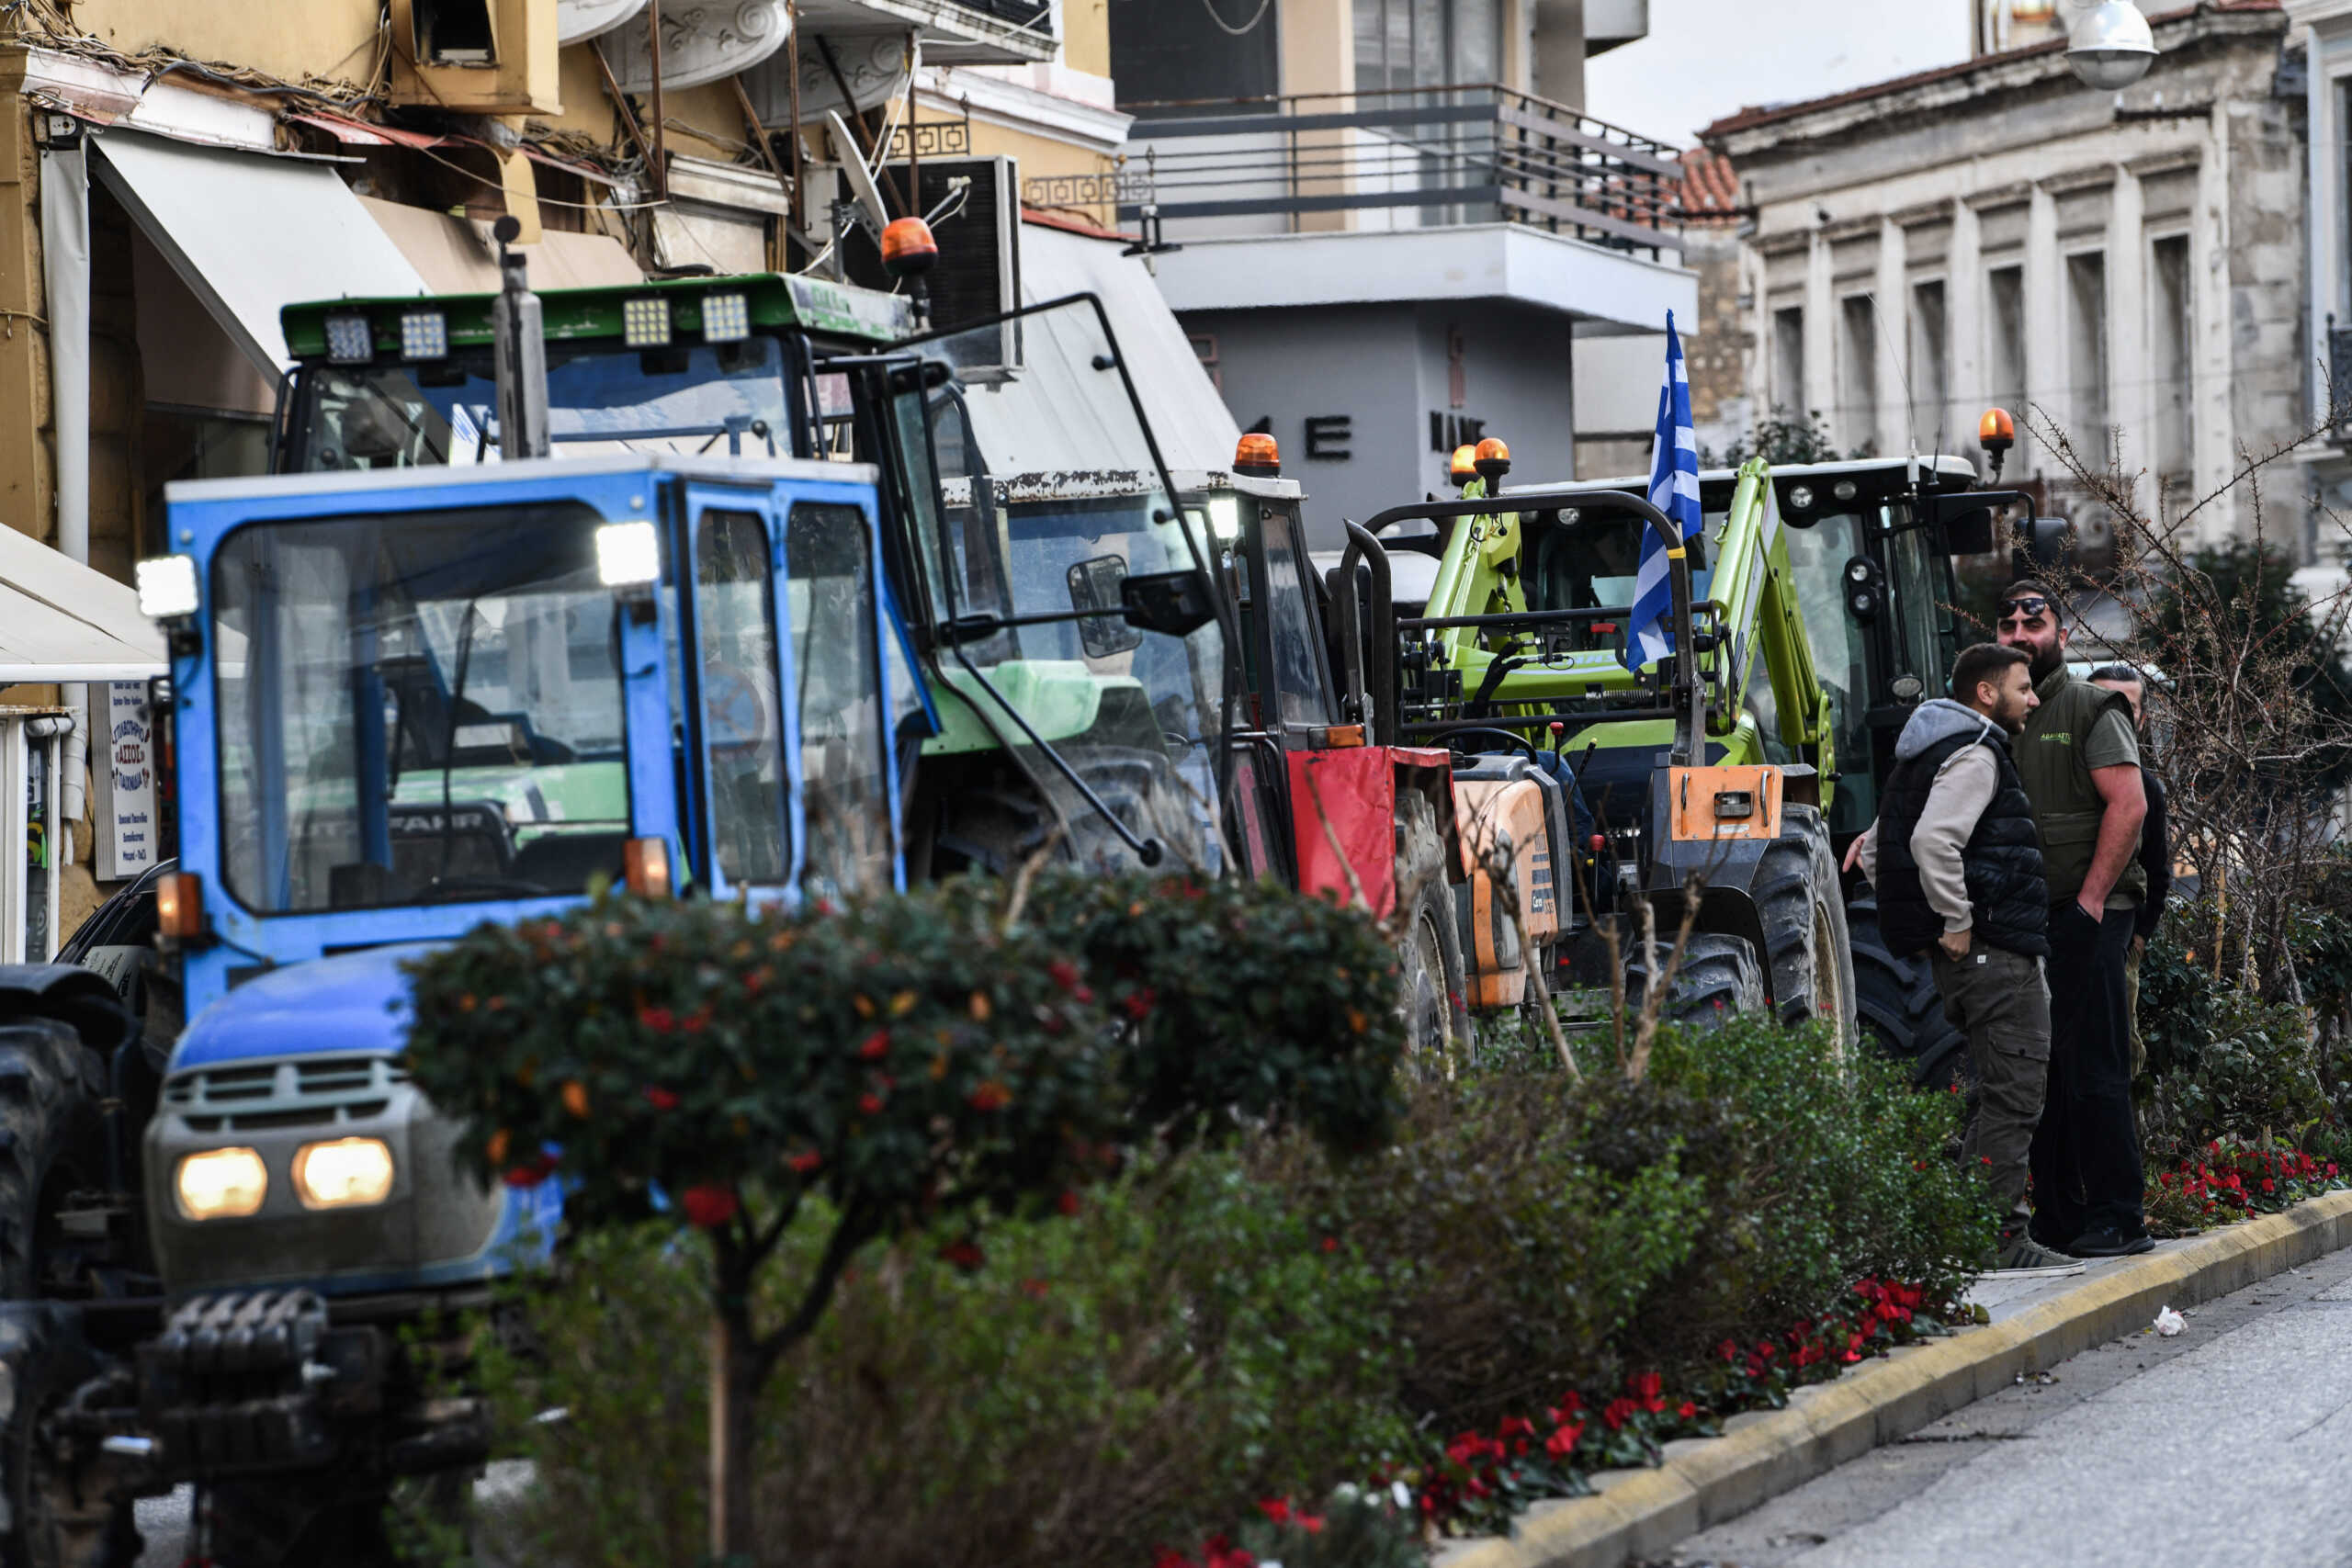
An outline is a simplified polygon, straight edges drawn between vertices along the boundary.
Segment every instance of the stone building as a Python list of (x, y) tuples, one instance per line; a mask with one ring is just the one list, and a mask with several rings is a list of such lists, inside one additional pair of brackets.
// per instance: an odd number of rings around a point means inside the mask
[[(1747, 380), (1757, 410), (1820, 411), (1840, 447), (1973, 453), (1978, 412), (1992, 403), (2061, 430), (2092, 463), (2138, 477), (2140, 504), (2174, 506), (2227, 483), (2241, 451), (2262, 452), (2297, 434), (2305, 416), (2303, 90), (2284, 52), (2289, 21), (2278, 0), (2210, 0), (2151, 17), (2160, 54), (2145, 80), (2120, 95), (2086, 89), (2068, 68), (2063, 36), (1827, 98), (1741, 112), (1707, 128), (1704, 144), (1733, 160), (1754, 219), (1741, 235), (1741, 314), (1755, 348)], [(2045, 486), (2050, 511), (2072, 513), (2093, 545), (2108, 525), (2042, 441), (2023, 438), (2007, 474)], [(2307, 553), (2312, 540), (2296, 485), (2275, 484), (2260, 502), (2267, 536)], [(2205, 538), (2253, 534), (2255, 501), (2246, 494), (2199, 520)]]

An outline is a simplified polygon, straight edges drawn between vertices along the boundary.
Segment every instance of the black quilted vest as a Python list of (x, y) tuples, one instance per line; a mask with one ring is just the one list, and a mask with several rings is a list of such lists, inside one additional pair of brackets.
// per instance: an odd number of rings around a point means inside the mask
[(1928, 951), (1945, 931), (1945, 921), (1926, 899), (1910, 841), (1940, 767), (1966, 745), (1984, 744), (1995, 753), (1999, 775), (1996, 792), (1962, 852), (1966, 890), (1972, 902), (1974, 936), (1990, 945), (2027, 956), (2047, 956), (2048, 898), (2043, 860), (2034, 813), (2006, 743), (1996, 735), (1961, 735), (1939, 743), (1893, 769), (1882, 800), (1877, 856), (1881, 930), (1892, 953), (1905, 957)]

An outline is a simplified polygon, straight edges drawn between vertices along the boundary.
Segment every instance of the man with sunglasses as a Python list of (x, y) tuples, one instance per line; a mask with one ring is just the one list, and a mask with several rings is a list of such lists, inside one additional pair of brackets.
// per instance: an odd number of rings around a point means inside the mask
[(2143, 1207), (2143, 1178), (2132, 1110), (2125, 964), (2147, 881), (2139, 856), (2147, 806), (2129, 701), (2120, 694), (2075, 680), (2067, 669), (2064, 600), (2044, 582), (2029, 580), (2013, 584), (2000, 601), (1999, 641), (2027, 653), (2039, 705), (2015, 746), (2015, 760), (2040, 828), (2051, 908), (2049, 923), (2052, 1048), (2046, 1106), (2033, 1142), (2034, 1235), (2042, 1245), (2080, 1257), (2124, 1256), (2150, 1250)]

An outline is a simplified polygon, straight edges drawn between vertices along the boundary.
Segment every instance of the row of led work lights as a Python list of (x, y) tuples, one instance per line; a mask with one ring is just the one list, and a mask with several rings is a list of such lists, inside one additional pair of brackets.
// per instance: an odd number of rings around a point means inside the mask
[[(662, 295), (628, 298), (622, 304), (623, 339), (628, 347), (638, 349), (669, 346), (674, 336), (673, 301)], [(409, 363), (445, 360), (450, 353), (447, 312), (430, 309), (403, 310), (400, 318), (401, 357)], [(376, 356), (374, 319), (363, 311), (331, 313), (324, 321), (328, 361), (337, 365), (367, 364)], [(700, 299), (703, 342), (717, 344), (738, 342), (752, 336), (748, 295), (737, 290), (708, 293)]]

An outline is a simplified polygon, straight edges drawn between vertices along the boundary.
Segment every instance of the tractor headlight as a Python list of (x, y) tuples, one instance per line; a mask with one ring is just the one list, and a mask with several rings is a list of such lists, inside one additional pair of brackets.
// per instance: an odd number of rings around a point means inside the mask
[(291, 1168), (294, 1188), (305, 1208), (322, 1209), (367, 1206), (383, 1202), (391, 1193), (395, 1163), (387, 1143), (373, 1137), (351, 1137), (303, 1145), (295, 1156)]
[(250, 1147), (223, 1147), (188, 1155), (180, 1160), (175, 1180), (175, 1196), (183, 1216), (197, 1221), (248, 1216), (259, 1211), (267, 1190), (267, 1172), (258, 1153)]
[(195, 559), (187, 556), (173, 555), (141, 560), (136, 564), (135, 578), (141, 613), (151, 619), (162, 621), (195, 615), (201, 607), (200, 585)]

